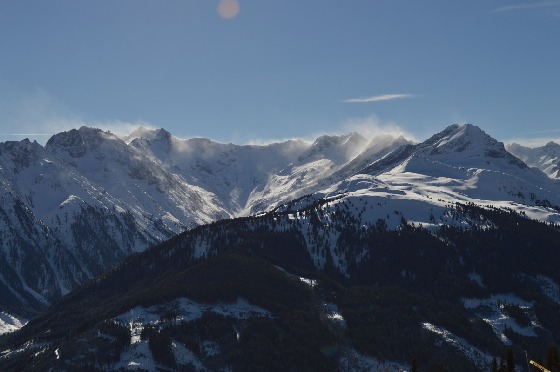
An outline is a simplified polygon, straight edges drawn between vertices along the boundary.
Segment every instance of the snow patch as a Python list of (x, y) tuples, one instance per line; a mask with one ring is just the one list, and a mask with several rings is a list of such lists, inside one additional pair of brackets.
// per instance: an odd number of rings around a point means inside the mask
[(554, 281), (553, 279), (542, 275), (538, 275), (537, 280), (544, 294), (557, 304), (560, 304), (560, 288), (559, 284)]
[(172, 347), (175, 357), (177, 364), (181, 366), (190, 366), (195, 371), (205, 371), (207, 370), (202, 363), (198, 357), (179, 342), (173, 340)]
[(69, 197), (60, 204), (60, 208), (63, 208), (68, 206), (77, 204), (78, 205), (84, 203), (84, 201), (80, 198), (74, 195), (70, 195)]
[(305, 278), (306, 277), (300, 277), (299, 280), (306, 284), (312, 288), (313, 288), (318, 284), (317, 280)]
[(27, 322), (27, 320), (22, 318), (17, 317), (6, 312), (2, 311), (0, 314), (0, 335), (13, 332), (23, 327)]
[[(264, 309), (249, 303), (246, 299), (239, 298), (233, 303), (205, 304), (193, 301), (186, 298), (181, 298), (165, 304), (156, 305), (146, 308), (138, 306), (116, 317), (117, 322), (127, 325), (131, 331), (131, 345), (121, 356), (121, 360), (114, 368), (155, 370), (156, 366), (149, 348), (148, 341), (141, 339), (142, 330), (148, 325), (159, 327), (164, 321), (190, 322), (202, 317), (206, 311), (237, 319), (247, 319), (254, 316), (259, 317), (272, 317), (271, 313)], [(178, 364), (191, 366), (196, 370), (205, 370), (204, 366), (194, 354), (178, 342), (173, 341), (173, 347)], [(201, 346), (202, 351), (208, 356), (215, 355), (220, 352), (218, 344), (208, 341), (204, 341)], [(173, 314), (173, 319), (162, 319), (161, 315), (167, 313)]]
[(39, 350), (34, 354), (37, 355), (43, 352), (47, 349), (48, 345), (47, 343), (41, 342), (40, 343), (29, 341), (24, 344), (18, 348), (14, 350), (8, 349), (0, 351), (0, 359), (5, 359), (10, 358), (15, 355), (29, 350)]
[(254, 316), (263, 317), (272, 317), (271, 313), (264, 309), (250, 303), (244, 299), (238, 298), (236, 302), (232, 304), (221, 304), (215, 305), (210, 308), (210, 311), (228, 317), (232, 317), (238, 319), (247, 319)]
[[(447, 343), (471, 360), (476, 366), (482, 370), (489, 370), (493, 357), (483, 352), (471, 345), (465, 340), (455, 335), (444, 328), (432, 324), (427, 322), (422, 323), (422, 327), (427, 330), (440, 336), (443, 342)], [(438, 342), (436, 346), (440, 345)]]
[(340, 312), (336, 304), (332, 303), (325, 303), (324, 306), (326, 314), (327, 319), (333, 323), (338, 325), (342, 327), (346, 327), (346, 322), (344, 318)]
[(482, 277), (477, 273), (473, 271), (474, 272), (468, 273), (468, 275), (469, 279), (474, 282), (478, 284), (479, 284), (480, 287), (485, 288), (485, 286), (482, 280)]
[(215, 342), (206, 340), (204, 341), (203, 341), (201, 346), (201, 350), (204, 354), (205, 355), (209, 357), (217, 355), (221, 352), (219, 344)]
[(343, 356), (339, 359), (339, 366), (341, 371), (356, 371), (381, 372), (392, 371), (407, 372), (407, 367), (401, 363), (385, 360), (383, 362), (376, 358), (362, 354), (352, 348), (347, 348), (342, 351)]
[(496, 294), (487, 299), (463, 299), (464, 307), (468, 309), (472, 309), (477, 315), (492, 327), (495, 333), (504, 344), (509, 345), (512, 343), (503, 332), (508, 328), (519, 334), (529, 337), (536, 337), (535, 328), (539, 326), (534, 316), (531, 316), (531, 325), (527, 327), (520, 326), (515, 319), (507, 315), (505, 307), (508, 305), (514, 305), (531, 312), (533, 307), (533, 303), (523, 300), (512, 294)]
[(119, 362), (115, 365), (113, 369), (116, 370), (124, 369), (127, 370), (141, 370), (156, 371), (156, 364), (153, 358), (147, 341), (142, 341), (132, 345), (121, 354), (121, 358)]
[(280, 270), (281, 271), (291, 278), (296, 278), (298, 279), (305, 284), (313, 288), (318, 285), (318, 281), (315, 279), (311, 279), (295, 275), (291, 273), (290, 273), (280, 266), (274, 265), (276, 269)]

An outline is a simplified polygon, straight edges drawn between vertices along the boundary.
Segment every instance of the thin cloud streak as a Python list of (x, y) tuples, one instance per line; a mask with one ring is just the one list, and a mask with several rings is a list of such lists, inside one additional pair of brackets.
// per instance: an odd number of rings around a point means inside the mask
[[(85, 120), (45, 90), (41, 88), (37, 88), (30, 92), (16, 94), (9, 100), (0, 100), (0, 122), (2, 126), (0, 134), (0, 142), (7, 141), (29, 139), (44, 145), (51, 136), (61, 132), (86, 126), (109, 131), (122, 138), (141, 126), (148, 128), (154, 128), (154, 126), (141, 120), (133, 121), (112, 120), (94, 121)], [(14, 132), (9, 132), (6, 128), (14, 128)], [(3, 92), (0, 88), (0, 97)]]
[(354, 98), (342, 100), (342, 102), (349, 103), (367, 103), (374, 102), (387, 101), (406, 98), (411, 98), (415, 96), (412, 94), (386, 94), (384, 95), (380, 95), (364, 98)]
[(542, 2), (530, 3), (525, 3), (501, 7), (491, 10), (493, 13), (513, 11), (531, 9), (535, 9), (553, 7), (560, 7), (560, 1), (540, 1)]

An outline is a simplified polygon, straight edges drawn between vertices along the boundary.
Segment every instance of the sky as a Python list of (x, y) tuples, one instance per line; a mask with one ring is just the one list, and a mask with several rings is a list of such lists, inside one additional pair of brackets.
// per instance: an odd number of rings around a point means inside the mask
[(351, 0), (6, 0), (0, 1), (0, 142), (28, 138), (44, 144), (52, 134), (86, 125), (125, 135), (140, 125), (166, 129), (178, 138), (205, 137), (225, 143), (256, 144), (293, 138), (312, 139), (321, 134), (340, 134), (356, 131), (370, 137), (380, 133), (401, 134), (420, 141), (454, 123), (473, 123), (500, 140), (536, 144), (560, 139), (560, 1), (542, 0)]

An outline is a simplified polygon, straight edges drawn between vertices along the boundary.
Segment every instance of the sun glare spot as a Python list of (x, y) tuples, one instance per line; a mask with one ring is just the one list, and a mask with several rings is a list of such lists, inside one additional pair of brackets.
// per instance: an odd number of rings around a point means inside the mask
[(236, 17), (238, 15), (239, 11), (239, 4), (237, 0), (220, 0), (218, 7), (218, 14), (225, 19), (232, 19)]

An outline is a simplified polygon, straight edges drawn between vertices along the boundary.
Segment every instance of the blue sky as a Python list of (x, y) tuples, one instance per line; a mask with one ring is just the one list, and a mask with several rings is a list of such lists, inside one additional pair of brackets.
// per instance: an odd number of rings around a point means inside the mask
[(180, 138), (199, 136), (240, 144), (359, 131), (369, 136), (386, 131), (423, 139), (453, 123), (471, 122), (500, 140), (523, 139), (527, 142), (560, 138), (560, 1), (452, 0), (162, 0), (5, 0), (0, 2), (0, 141), (30, 138), (44, 143), (51, 134), (84, 124), (123, 133), (138, 125), (165, 128)]

